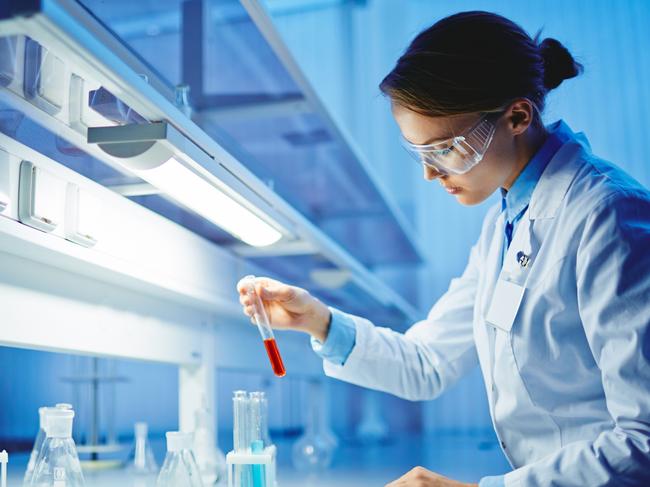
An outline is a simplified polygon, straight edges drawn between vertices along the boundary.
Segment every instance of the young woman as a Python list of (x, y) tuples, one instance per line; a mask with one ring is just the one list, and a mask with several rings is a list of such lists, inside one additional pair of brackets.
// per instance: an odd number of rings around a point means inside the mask
[[(381, 90), (389, 97), (406, 146), (422, 164), (426, 180), (436, 180), (463, 205), (478, 204), (500, 189), (502, 202), (487, 213), (479, 239), (470, 252), (466, 270), (432, 308), (427, 318), (401, 334), (328, 307), (302, 289), (267, 279), (257, 285), (275, 327), (308, 332), (329, 376), (415, 400), (435, 398), (479, 363), (482, 369), (495, 430), (513, 470), (504, 476), (482, 478), (479, 486), (650, 486), (650, 193), (619, 168), (593, 155), (585, 138), (560, 121), (545, 127), (541, 119), (546, 94), (583, 69), (557, 39), (532, 40), (517, 24), (497, 15), (484, 12), (465, 12), (445, 18), (418, 35), (381, 84)], [(465, 485), (418, 467), (389, 485), (393, 486), (450, 486)], [(245, 314), (252, 315), (251, 303), (241, 294)]]

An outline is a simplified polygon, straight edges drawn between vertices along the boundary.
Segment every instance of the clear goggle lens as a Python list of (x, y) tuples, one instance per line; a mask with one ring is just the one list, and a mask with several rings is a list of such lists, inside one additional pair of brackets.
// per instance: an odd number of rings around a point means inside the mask
[(421, 145), (413, 144), (402, 138), (405, 149), (419, 162), (432, 168), (443, 175), (458, 175), (466, 173), (481, 161), (495, 133), (497, 117), (493, 112), (484, 116), (471, 128), (463, 135), (432, 144)]

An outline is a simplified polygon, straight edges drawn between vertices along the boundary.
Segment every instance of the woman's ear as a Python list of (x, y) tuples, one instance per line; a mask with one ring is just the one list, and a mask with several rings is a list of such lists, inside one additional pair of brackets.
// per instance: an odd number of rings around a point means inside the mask
[(524, 99), (518, 99), (511, 104), (506, 113), (506, 118), (512, 134), (517, 135), (524, 133), (533, 122), (535, 113), (535, 109), (531, 101)]

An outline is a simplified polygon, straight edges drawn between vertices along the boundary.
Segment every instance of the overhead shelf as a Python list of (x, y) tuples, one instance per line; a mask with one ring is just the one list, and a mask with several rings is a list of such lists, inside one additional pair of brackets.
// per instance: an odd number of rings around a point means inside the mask
[[(339, 168), (354, 171), (346, 174), (332, 170), (324, 160), (314, 170), (314, 179), (339, 181), (328, 207), (323, 199), (316, 202), (307, 197), (318, 192), (313, 183), (296, 177), (299, 171), (274, 168), (272, 189), (260, 171), (261, 163), (255, 155), (255, 145), (264, 139), (251, 137), (247, 143), (213, 121), (202, 122), (199, 111), (195, 123), (172, 103), (171, 81), (150, 68), (145, 60), (124, 47), (99, 20), (73, 0), (42, 0), (11, 5), (0, 21), (0, 60), (0, 129), (13, 139), (156, 212), (213, 242), (230, 249), (280, 277), (311, 289), (331, 303), (344, 309), (399, 324), (405, 323), (418, 316), (414, 306), (380, 280), (360, 262), (357, 254), (365, 256), (363, 262), (373, 264), (396, 262), (393, 257), (384, 255), (370, 262), (366, 254), (372, 254), (374, 245), (364, 248), (364, 239), (372, 233), (372, 220), (387, 222), (384, 228), (371, 234), (403, 246), (404, 254), (397, 259), (417, 262), (419, 258), (411, 240), (391, 212), (389, 206), (358, 161)], [(206, 157), (192, 157), (192, 167), (206, 179), (226, 188), (229, 196), (283, 230), (279, 243), (257, 250), (245, 245), (195, 212), (148, 185), (137, 173), (125, 167), (120, 159), (87, 140), (89, 127), (120, 125), (105, 114), (88, 107), (91, 91), (105, 89), (138, 115), (135, 122), (144, 125), (164, 121)], [(257, 100), (269, 107), (276, 103), (298, 104), (300, 108), (297, 120), (286, 123), (283, 136), (288, 146), (302, 148), (285, 157), (313, 156), (308, 147), (331, 146), (323, 150), (323, 158), (332, 153), (342, 156), (353, 152), (331, 125), (331, 120), (317, 117), (317, 110), (306, 112), (305, 102), (294, 94), (300, 91), (310, 104), (313, 93), (297, 90), (294, 83), (284, 99), (277, 95)], [(26, 89), (25, 51), (28, 46), (48, 58), (48, 73), (58, 88), (53, 91), (38, 84), (30, 90)], [(247, 110), (251, 103), (234, 103), (231, 92), (229, 101), (209, 110)], [(350, 208), (337, 207), (334, 202), (348, 198)], [(283, 80), (291, 85), (293, 79), (285, 72)], [(133, 10), (139, 8), (140, 2), (129, 2)], [(358, 178), (357, 184), (348, 185), (350, 178)], [(281, 64), (272, 68), (278, 73)], [(214, 2), (205, 2), (206, 9)]]
[[(195, 122), (221, 144), (239, 153), (239, 161), (329, 236), (339, 243), (363, 264), (368, 266), (414, 264), (421, 262), (422, 252), (408, 222), (347, 135), (333, 120), (281, 39), (266, 11), (257, 0), (194, 0), (162, 3), (130, 2), (107, 3), (99, 0), (80, 0), (86, 7), (121, 38), (124, 43), (152, 67), (150, 75), (159, 77), (171, 87), (179, 83), (189, 84)], [(375, 243), (379, 235), (386, 244), (380, 247)], [(160, 56), (159, 52), (169, 52), (172, 56)]]

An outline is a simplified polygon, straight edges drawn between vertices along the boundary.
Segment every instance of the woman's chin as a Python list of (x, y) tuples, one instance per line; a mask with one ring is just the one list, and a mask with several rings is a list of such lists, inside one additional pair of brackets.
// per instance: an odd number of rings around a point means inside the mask
[(465, 206), (472, 206), (477, 205), (481, 203), (486, 200), (489, 195), (484, 195), (471, 191), (465, 190), (454, 196), (459, 203)]

